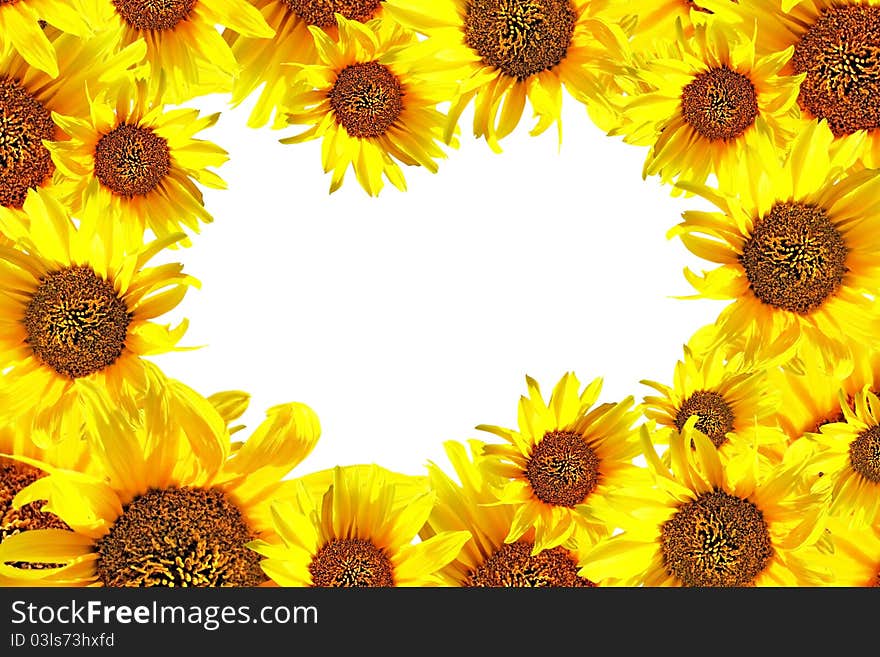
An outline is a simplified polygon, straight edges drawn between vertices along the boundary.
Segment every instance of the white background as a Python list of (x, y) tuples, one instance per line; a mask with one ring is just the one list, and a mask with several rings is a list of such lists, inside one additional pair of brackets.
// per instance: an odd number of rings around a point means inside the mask
[(323, 430), (320, 443), (294, 475), (339, 465), (374, 462), (401, 472), (421, 475), (428, 460), (445, 464), (442, 441), (494, 437), (473, 427), (482, 423), (515, 427), (518, 398), (526, 392), (525, 374), (535, 377), (547, 395), (564, 372), (573, 370), (584, 384), (598, 376), (605, 381), (600, 401), (619, 401), (632, 394), (638, 401), (650, 390), (639, 381), (646, 378), (669, 383), (682, 346), (697, 328), (714, 320), (725, 302), (672, 298), (694, 293), (682, 274), (683, 267), (712, 268), (665, 234), (685, 210), (709, 207), (699, 199), (675, 198), (655, 179), (642, 180), (641, 169), (647, 150), (605, 135), (589, 119), (583, 106), (566, 95), (561, 149), (554, 129), (533, 138), (529, 110), (500, 155), (472, 136), (469, 111), (462, 118), (460, 148), (449, 150), (436, 175), (417, 167), (404, 167), (409, 189), (402, 193), (388, 184), (376, 199), (366, 195), (350, 170), (341, 189), (332, 195), (320, 162), (320, 141), (285, 146), (277, 141), (302, 129), (246, 128), (250, 102), (232, 110), (223, 95), (190, 102), (206, 112), (223, 111), (218, 125), (197, 135), (227, 148), (231, 160), (216, 171), (229, 183), (229, 190), (205, 190), (205, 204), (216, 220), (193, 237), (193, 246), (170, 255), (202, 282), (163, 322), (188, 317), (192, 324), (182, 343), (202, 348), (154, 357), (165, 372), (205, 394), (236, 388), (252, 394), (243, 437), (261, 421), (268, 407), (286, 401), (306, 402), (319, 414)]

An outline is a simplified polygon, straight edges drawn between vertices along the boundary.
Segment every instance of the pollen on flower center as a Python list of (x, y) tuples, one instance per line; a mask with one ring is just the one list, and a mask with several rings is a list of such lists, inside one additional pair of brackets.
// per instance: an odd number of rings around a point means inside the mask
[(314, 587), (394, 587), (393, 566), (388, 556), (369, 539), (355, 538), (335, 538), (323, 545), (313, 557), (308, 567)]
[(863, 431), (850, 443), (849, 448), (850, 465), (855, 472), (866, 480), (876, 484), (880, 484), (880, 426), (874, 425)]
[(700, 494), (695, 500), (681, 504), (673, 516), (662, 525), (660, 541), (663, 561), (667, 571), (687, 587), (737, 587), (753, 585), (756, 579), (765, 568), (773, 555), (773, 548), (767, 525), (759, 508), (751, 501), (718, 490)]
[(0, 76), (0, 206), (22, 208), (28, 189), (39, 187), (55, 170), (49, 151), (43, 144), (43, 140), (55, 140), (56, 127), (51, 118), (50, 111), (15, 79), (7, 76)]
[(526, 476), (535, 495), (544, 503), (557, 506), (573, 507), (582, 502), (599, 484), (599, 458), (586, 442), (580, 433), (565, 431), (554, 431), (546, 434), (534, 447), (526, 467)]
[(328, 94), (329, 102), (337, 123), (343, 127), (352, 138), (376, 138), (384, 134), (395, 122), (403, 110), (403, 88), (398, 78), (384, 65), (376, 61), (349, 65), (340, 71), (334, 84)]
[(245, 545), (255, 538), (237, 506), (220, 490), (211, 488), (171, 487), (162, 489), (152, 489), (128, 503), (107, 534), (96, 543), (97, 560), (96, 571), (100, 582), (107, 586), (145, 587), (154, 586), (179, 587), (231, 587), (258, 586), (267, 580), (260, 567), (258, 554)]
[(153, 191), (170, 171), (171, 165), (170, 153), (167, 141), (148, 128), (122, 123), (99, 139), (96, 145), (94, 156), (94, 167), (95, 175), (102, 184), (118, 195), (128, 197), (141, 196)]
[(469, 573), (465, 586), (472, 587), (596, 587), (595, 583), (578, 575), (579, 566), (568, 550), (561, 546), (541, 551), (535, 555), (531, 554), (534, 544), (527, 541), (518, 541), (503, 545), (482, 563)]
[(75, 266), (47, 274), (43, 277), (26, 308), (23, 322), (27, 333), (27, 342), (38, 360), (54, 369), (57, 373), (74, 379), (95, 373), (111, 365), (122, 355), (131, 317), (123, 300), (119, 298), (111, 283), (100, 277), (88, 266)]
[(565, 58), (573, 36), (577, 16), (569, 0), (473, 0), (468, 3), (465, 18), (465, 43), (482, 58), (483, 63), (497, 68), (507, 75), (521, 80), (556, 66)]
[(835, 136), (850, 134), (863, 129), (868, 130), (880, 127), (880, 7), (854, 4), (826, 8), (794, 46), (792, 65), (796, 73), (806, 73), (806, 78), (801, 82), (798, 100), (801, 107), (818, 119), (826, 119)]
[(681, 98), (681, 117), (703, 137), (711, 141), (726, 140), (733, 139), (743, 134), (754, 122), (758, 114), (757, 95), (753, 84), (747, 76), (722, 66), (699, 73), (683, 88)]
[(763, 303), (791, 312), (807, 315), (819, 308), (840, 289), (847, 269), (846, 262), (848, 250), (841, 234), (831, 222), (825, 210), (817, 206), (796, 202), (781, 202), (775, 204), (767, 214), (756, 222), (753, 232), (744, 245), (740, 260), (755, 296)]
[(676, 415), (674, 423), (677, 429), (681, 431), (692, 414), (698, 417), (695, 428), (705, 434), (713, 443), (716, 447), (720, 447), (726, 440), (726, 434), (733, 429), (735, 417), (729, 405), (721, 394), (713, 391), (701, 390), (695, 392), (683, 402)]
[[(45, 476), (44, 472), (26, 464), (0, 457), (0, 543), (10, 536), (26, 531), (38, 529), (70, 529), (59, 517), (41, 510), (45, 502), (36, 501), (15, 509), (12, 503), (16, 494), (41, 477)], [(14, 562), (6, 564), (23, 569), (36, 569), (55, 566), (59, 564), (46, 564), (34, 562)]]
[(290, 10), (309, 24), (325, 29), (336, 25), (335, 13), (339, 13), (347, 19), (363, 23), (368, 21), (376, 15), (383, 0), (283, 0)]
[(112, 0), (117, 12), (130, 27), (139, 30), (150, 30), (155, 31), (172, 30), (182, 21), (186, 20), (195, 7), (197, 0)]

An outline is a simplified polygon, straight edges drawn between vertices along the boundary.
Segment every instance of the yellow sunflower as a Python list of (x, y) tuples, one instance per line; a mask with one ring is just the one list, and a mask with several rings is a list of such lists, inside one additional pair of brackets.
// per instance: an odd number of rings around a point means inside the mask
[[(281, 487), (283, 478), (313, 450), (320, 433), (319, 420), (308, 406), (300, 403), (282, 404), (268, 409), (264, 422), (242, 443), (233, 445), (223, 419), (207, 400), (179, 382), (167, 380), (160, 386), (149, 386), (141, 398), (141, 414), (135, 419), (109, 406), (90, 418), (87, 435), (97, 474), (84, 474), (29, 460), (31, 464), (49, 473), (19, 492), (14, 501), (16, 509), (35, 500), (46, 500), (43, 510), (57, 515), (70, 529), (36, 529), (9, 537), (0, 546), (0, 562), (3, 573), (24, 585), (83, 586), (256, 586), (268, 583), (257, 555), (246, 546), (254, 539), (273, 536), (269, 507)], [(51, 563), (58, 567), (36, 569), (10, 568), (9, 563)]]
[(545, 403), (536, 380), (527, 377), (528, 396), (520, 397), (517, 430), (480, 424), (477, 429), (490, 432), (504, 439), (508, 444), (487, 444), (485, 448), (489, 467), (503, 479), (497, 494), (500, 502), (515, 505), (515, 516), (505, 541), (514, 542), (534, 527), (534, 553), (573, 541), (594, 541), (615, 530), (602, 517), (591, 513), (593, 501), (617, 489), (642, 483), (646, 472), (632, 462), (641, 450), (634, 425), (641, 415), (631, 396), (618, 403), (596, 403), (602, 387), (602, 379), (595, 379), (582, 390), (574, 373), (566, 373), (555, 386), (549, 400)]
[[(647, 379), (640, 382), (660, 393), (645, 395), (643, 399), (643, 411), (646, 418), (655, 421), (661, 426), (680, 433), (690, 416), (697, 416), (696, 429), (704, 433), (724, 455), (732, 448), (737, 436), (758, 444), (763, 454), (776, 455), (785, 449), (786, 437), (778, 427), (776, 415), (780, 400), (778, 391), (769, 384), (769, 369), (745, 362), (741, 352), (727, 359), (723, 348), (717, 347), (704, 356), (696, 357), (688, 345), (683, 345), (684, 358), (675, 363), (672, 386)], [(658, 431), (657, 436), (662, 438), (667, 433)]]
[(760, 46), (770, 52), (793, 47), (794, 53), (789, 65), (791, 72), (805, 75), (797, 99), (805, 120), (826, 120), (837, 139), (861, 132), (868, 132), (859, 154), (865, 166), (872, 169), (880, 166), (880, 94), (880, 0), (756, 0), (738, 3), (737, 10), (748, 19), (758, 21)]
[(303, 132), (280, 141), (287, 144), (322, 139), (322, 163), (325, 173), (332, 173), (330, 192), (338, 191), (349, 166), (353, 168), (358, 181), (370, 196), (377, 196), (384, 184), (383, 175), (398, 189), (406, 190), (406, 182), (398, 162), (413, 166), (423, 166), (434, 174), (439, 169), (436, 160), (447, 156), (439, 144), (444, 117), (436, 107), (448, 97), (449, 87), (436, 75), (438, 64), (415, 48), (416, 35), (397, 27), (385, 32), (376, 25), (348, 21), (338, 14), (338, 40), (334, 40), (320, 28), (309, 26), (319, 51), (320, 64), (297, 66), (304, 86), (296, 88), (288, 100), (287, 122), (312, 126)]
[(435, 502), (435, 495), (430, 490), (411, 497), (402, 504), (395, 477), (388, 477), (385, 470), (377, 466), (369, 468), (336, 466), (331, 486), (322, 494), (310, 494), (305, 485), (300, 485), (296, 496), (276, 502), (272, 507), (274, 528), (281, 541), (259, 539), (250, 543), (251, 548), (264, 557), (261, 562), (263, 570), (277, 585), (292, 587), (395, 587), (440, 585), (438, 571), (456, 557), (469, 534), (463, 531), (442, 532), (424, 541), (415, 541)]
[(55, 33), (51, 40), (54, 49), (59, 53), (60, 67), (58, 76), (54, 77), (34, 67), (14, 52), (3, 53), (0, 48), (0, 231), (4, 230), (3, 225), (5, 218), (21, 209), (28, 190), (51, 186), (53, 180), (54, 164), (44, 142), (65, 139), (65, 135), (52, 120), (52, 112), (76, 116), (87, 116), (89, 107), (86, 84), (112, 84), (127, 75), (130, 68), (145, 52), (145, 44), (141, 41), (120, 52), (114, 52), (115, 42), (112, 34), (105, 33), (90, 39), (80, 39), (69, 34)]
[(385, 11), (394, 19), (426, 36), (433, 49), (460, 83), (452, 101), (444, 138), (450, 139), (464, 110), (473, 102), (473, 134), (482, 137), (494, 151), (501, 152), (500, 141), (519, 125), (527, 100), (537, 120), (529, 134), (540, 135), (555, 123), (561, 143), (563, 89), (579, 101), (613, 113), (613, 108), (606, 108), (606, 85), (613, 82), (613, 77), (628, 70), (627, 37), (618, 24), (603, 20), (602, 4), (578, 0), (414, 0), (387, 0)]
[(622, 113), (624, 120), (621, 128), (611, 130), (610, 135), (622, 135), (625, 142), (650, 147), (642, 170), (644, 177), (658, 175), (664, 184), (680, 179), (703, 184), (712, 175), (730, 177), (743, 155), (744, 146), (758, 134), (766, 135), (780, 149), (786, 148), (793, 135), (790, 124), (802, 76), (780, 75), (781, 70), (793, 53), (793, 48), (770, 55), (757, 55), (752, 36), (720, 21), (694, 27), (692, 36), (687, 37), (680, 22), (673, 27), (678, 37), (667, 52), (657, 52), (636, 70), (643, 90), (631, 94), (624, 102)]
[(200, 95), (228, 92), (240, 67), (222, 35), (222, 29), (228, 27), (242, 34), (259, 38), (271, 38), (274, 32), (255, 7), (246, 0), (140, 0), (82, 0), (90, 3), (90, 11), (101, 28), (121, 31), (120, 43), (124, 46), (143, 38), (148, 48), (142, 62), (149, 65), (150, 92), (159, 96), (167, 103), (180, 104)]
[(84, 38), (92, 35), (92, 31), (84, 7), (78, 0), (68, 0), (64, 2), (53, 0), (6, 0), (0, 4), (0, 54), (9, 51), (16, 52), (31, 66), (54, 78), (60, 75), (59, 59), (63, 62), (63, 53), (59, 57), (50, 35), (43, 26), (49, 25), (61, 32)]
[(129, 387), (142, 387), (147, 361), (143, 357), (173, 350), (188, 326), (185, 320), (175, 327), (150, 321), (175, 307), (196, 280), (182, 272), (181, 264), (171, 263), (148, 268), (144, 265), (165, 247), (182, 238), (179, 233), (129, 252), (101, 228), (103, 216), (99, 208), (81, 216), (78, 228), (62, 204), (47, 192), (31, 192), (23, 205), (29, 226), (20, 226), (16, 248), (0, 247), (0, 369), (4, 370), (4, 386), (9, 392), (10, 405), (2, 410), (2, 417), (25, 417), (33, 411), (35, 429), (56, 437), (78, 429), (84, 390), (92, 385), (104, 390), (116, 403), (130, 408)]
[(807, 434), (807, 438), (815, 443), (819, 451), (816, 462), (812, 467), (822, 474), (816, 486), (830, 491), (830, 514), (847, 517), (853, 526), (873, 525), (880, 517), (880, 411), (880, 399), (867, 385), (852, 399), (852, 407), (841, 391), (839, 404), (843, 417), (842, 421), (826, 423), (819, 427), (818, 433)]
[[(823, 538), (825, 505), (823, 496), (803, 493), (800, 481), (802, 464), (782, 464), (761, 475), (756, 452), (743, 455), (723, 466), (717, 450), (704, 434), (694, 429), (696, 418), (692, 417), (670, 443), (672, 469), (667, 468), (655, 451), (647, 424), (640, 428), (645, 457), (657, 483), (656, 496), (643, 495), (638, 513), (619, 513), (621, 531), (588, 551), (580, 574), (591, 579), (615, 578), (629, 586), (743, 587), (750, 586), (816, 586), (830, 580), (829, 572), (819, 564), (819, 541)], [(697, 449), (688, 448), (692, 440)]]
[(880, 522), (857, 528), (850, 527), (847, 522), (840, 518), (830, 517), (827, 522), (834, 550), (825, 555), (829, 565), (835, 576), (830, 585), (846, 587), (880, 587)]
[(686, 279), (699, 291), (698, 297), (732, 300), (717, 317), (719, 341), (742, 340), (748, 361), (785, 353), (793, 356), (800, 345), (812, 343), (830, 366), (848, 358), (854, 344), (876, 344), (877, 322), (872, 299), (880, 290), (880, 243), (874, 238), (880, 230), (880, 207), (874, 201), (880, 189), (880, 178), (873, 171), (846, 174), (859, 143), (858, 137), (832, 148), (833, 135), (825, 123), (811, 122), (792, 143), (791, 150), (781, 160), (771, 142), (762, 140), (760, 148), (747, 149), (740, 177), (722, 182), (719, 191), (702, 185), (679, 184), (720, 208), (722, 212), (684, 211), (683, 221), (668, 232), (670, 237), (678, 236), (692, 253), (721, 266), (702, 275), (685, 268)]
[(583, 559), (583, 550), (586, 543), (560, 545), (534, 553), (534, 529), (530, 529), (516, 540), (506, 541), (514, 520), (515, 506), (499, 504), (495, 492), (499, 477), (485, 467), (484, 442), (470, 439), (467, 446), (455, 441), (444, 442), (444, 450), (460, 484), (436, 464), (429, 464), (429, 479), (437, 497), (437, 502), (420, 534), (425, 540), (448, 531), (466, 531), (470, 535), (459, 555), (439, 572), (446, 586), (463, 587), (593, 587), (600, 584), (578, 576), (578, 565)]
[(241, 67), (240, 73), (233, 82), (230, 104), (235, 108), (257, 91), (258, 96), (249, 116), (247, 125), (256, 129), (271, 122), (271, 128), (278, 129), (286, 126), (283, 105), (296, 76), (296, 69), (286, 65), (290, 63), (307, 64), (319, 63), (318, 52), (308, 26), (313, 26), (324, 31), (333, 39), (337, 39), (336, 13), (341, 14), (345, 19), (364, 23), (381, 19), (385, 2), (378, 0), (252, 0), (252, 4), (258, 9), (275, 34), (271, 39), (248, 37), (227, 28), (223, 33)]
[(58, 193), (75, 215), (88, 203), (95, 202), (128, 235), (128, 245), (140, 243), (147, 228), (160, 239), (187, 229), (199, 232), (201, 222), (207, 223), (214, 220), (204, 206), (202, 192), (197, 184), (217, 189), (225, 188), (225, 182), (209, 168), (222, 166), (228, 159), (228, 153), (212, 142), (194, 137), (197, 133), (215, 124), (220, 113), (202, 116), (197, 109), (179, 108), (173, 109), (149, 96), (145, 83), (138, 82), (101, 93), (91, 101), (90, 116), (86, 118), (53, 114), (53, 120), (70, 139), (45, 144), (59, 173), (55, 180)]

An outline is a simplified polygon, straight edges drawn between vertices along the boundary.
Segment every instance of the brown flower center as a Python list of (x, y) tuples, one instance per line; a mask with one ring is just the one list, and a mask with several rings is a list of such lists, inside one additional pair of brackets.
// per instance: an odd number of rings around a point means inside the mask
[(567, 431), (548, 432), (535, 446), (526, 466), (526, 476), (535, 495), (544, 503), (556, 506), (573, 507), (581, 503), (598, 485), (600, 476), (599, 469), (600, 460), (581, 434)]
[(145, 195), (154, 190), (171, 170), (170, 151), (166, 140), (154, 133), (151, 129), (123, 123), (99, 139), (96, 145), (94, 156), (94, 172), (99, 181), (117, 195), (131, 197)]
[(40, 187), (53, 174), (54, 166), (49, 152), (43, 144), (43, 140), (55, 140), (56, 127), (52, 120), (50, 111), (30, 93), (16, 79), (0, 75), (0, 206), (19, 208), (23, 206), (28, 190)]
[(796, 202), (781, 202), (775, 204), (765, 216), (757, 221), (752, 234), (746, 242), (740, 259), (754, 294), (763, 303), (791, 312), (807, 315), (819, 308), (840, 289), (847, 269), (846, 264), (848, 249), (841, 234), (831, 222), (825, 210), (817, 206)]
[(315, 587), (394, 587), (394, 569), (389, 557), (369, 539), (355, 538), (336, 538), (329, 541), (316, 552), (308, 567)]
[(746, 499), (731, 495), (719, 489), (700, 494), (695, 500), (681, 504), (671, 518), (662, 524), (660, 537), (662, 556), (668, 572), (688, 587), (736, 587), (753, 585), (756, 578), (765, 568), (774, 553), (768, 529), (762, 513), (755, 504)]
[[(53, 514), (41, 511), (45, 502), (35, 501), (16, 509), (11, 505), (16, 494), (38, 479), (44, 477), (45, 473), (31, 466), (13, 460), (0, 457), (0, 543), (10, 536), (26, 531), (38, 529), (70, 529), (62, 520)], [(33, 562), (7, 562), (7, 565), (24, 569), (35, 569), (60, 566), (62, 564), (53, 564)]]
[(383, 0), (283, 0), (290, 10), (307, 23), (325, 29), (336, 25), (335, 13), (339, 13), (347, 19), (363, 23), (368, 21), (376, 15)]
[(735, 139), (744, 133), (754, 122), (758, 114), (757, 95), (753, 84), (749, 78), (724, 66), (698, 73), (683, 89), (681, 97), (681, 111), (683, 119), (703, 137), (711, 141)]
[(99, 580), (106, 586), (144, 587), (155, 586), (178, 587), (231, 587), (258, 586), (267, 580), (261, 569), (259, 555), (245, 546), (255, 538), (238, 508), (221, 490), (191, 487), (151, 489), (127, 504), (106, 535), (96, 542), (97, 561), (96, 569)]
[(880, 484), (880, 426), (872, 426), (858, 434), (856, 439), (851, 442), (849, 446), (850, 465), (855, 472), (866, 480), (874, 484)]
[(88, 266), (75, 266), (44, 275), (25, 310), (24, 322), (28, 342), (38, 360), (54, 369), (57, 373), (74, 379), (95, 373), (113, 364), (122, 354), (131, 317), (124, 302), (118, 296), (111, 283), (100, 277)]
[(726, 434), (733, 430), (735, 417), (729, 405), (721, 394), (713, 391), (701, 390), (695, 392), (683, 402), (677, 413), (674, 421), (677, 429), (681, 431), (689, 418), (694, 414), (698, 417), (695, 428), (705, 434), (713, 443), (716, 447), (720, 447), (727, 439)]
[(481, 57), (484, 64), (496, 67), (507, 75), (521, 80), (556, 66), (565, 58), (573, 36), (577, 16), (569, 0), (473, 0), (468, 2), (465, 18), (465, 43)]
[(384, 65), (376, 61), (349, 65), (340, 71), (334, 84), (328, 94), (329, 102), (334, 114), (336, 122), (344, 128), (352, 138), (374, 138), (382, 136), (394, 123), (402, 112), (404, 91), (399, 79)]
[(135, 29), (146, 31), (150, 30), (157, 31), (172, 30), (182, 21), (187, 19), (195, 7), (197, 0), (112, 0), (117, 12), (129, 26)]
[(840, 136), (864, 129), (868, 130), (880, 127), (880, 7), (854, 4), (826, 8), (795, 45), (792, 63), (795, 72), (807, 74), (800, 86), (799, 101), (802, 108), (819, 119), (826, 119), (833, 133)]
[(472, 587), (596, 587), (595, 583), (578, 575), (579, 566), (568, 550), (561, 546), (542, 551), (535, 555), (530, 554), (535, 544), (525, 541), (516, 541), (502, 546), (481, 564), (469, 573), (465, 586)]

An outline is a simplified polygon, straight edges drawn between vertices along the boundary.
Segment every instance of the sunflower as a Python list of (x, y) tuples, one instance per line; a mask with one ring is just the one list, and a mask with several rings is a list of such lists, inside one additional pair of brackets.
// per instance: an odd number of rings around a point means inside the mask
[[(87, 116), (89, 107), (85, 84), (113, 84), (128, 74), (131, 66), (143, 55), (145, 46), (141, 41), (118, 53), (114, 51), (115, 41), (112, 34), (105, 33), (87, 40), (56, 32), (51, 39), (53, 48), (59, 53), (60, 69), (58, 76), (54, 77), (32, 66), (16, 52), (0, 53), (0, 231), (4, 231), (3, 224), (10, 214), (19, 214), (28, 190), (51, 186), (55, 167), (44, 141), (59, 140), (67, 137), (52, 120), (52, 112), (76, 116)], [(0, 14), (4, 9), (7, 5), (0, 5)], [(27, 3), (23, 0), (12, 7)]]
[[(875, 345), (876, 317), (872, 298), (880, 289), (880, 243), (874, 238), (880, 229), (880, 208), (874, 201), (880, 188), (880, 177), (868, 170), (847, 174), (859, 142), (858, 137), (832, 148), (833, 135), (825, 122), (812, 122), (793, 140), (790, 152), (780, 159), (770, 141), (762, 141), (759, 148), (746, 150), (741, 177), (721, 182), (720, 190), (684, 182), (678, 185), (707, 199), (723, 212), (684, 211), (683, 222), (669, 230), (669, 237), (678, 236), (693, 254), (721, 265), (701, 276), (686, 268), (685, 275), (703, 298), (731, 299), (717, 318), (720, 341), (742, 340), (749, 361), (786, 353), (793, 357), (800, 346), (811, 343), (829, 366), (849, 358), (854, 344)], [(734, 183), (739, 186), (738, 192), (729, 191)]]
[(234, 81), (230, 101), (233, 107), (237, 107), (259, 89), (259, 94), (248, 118), (247, 126), (258, 128), (270, 123), (273, 129), (286, 127), (283, 105), (296, 76), (296, 69), (286, 65), (290, 63), (314, 64), (319, 62), (318, 52), (308, 26), (313, 26), (324, 31), (333, 39), (337, 39), (336, 12), (348, 20), (364, 23), (381, 19), (385, 3), (381, 0), (261, 0), (252, 0), (253, 4), (276, 34), (272, 39), (248, 37), (227, 28), (223, 34), (241, 67), (240, 73)]
[(406, 190), (406, 183), (398, 163), (421, 166), (434, 173), (439, 169), (436, 160), (446, 156), (438, 142), (444, 117), (435, 107), (448, 97), (449, 89), (436, 74), (437, 61), (418, 53), (415, 34), (397, 27), (387, 32), (378, 26), (348, 20), (338, 14), (338, 40), (334, 40), (324, 31), (314, 26), (308, 26), (318, 47), (320, 64), (298, 66), (303, 86), (288, 99), (287, 121), (292, 124), (306, 124), (312, 126), (293, 137), (282, 139), (282, 143), (297, 143), (318, 138), (322, 139), (322, 163), (325, 173), (332, 172), (330, 193), (339, 189), (349, 165), (354, 169), (358, 182), (373, 197), (383, 188), (383, 174), (397, 189)]
[(222, 28), (229, 28), (247, 36), (269, 39), (275, 34), (256, 8), (246, 0), (102, 0), (86, 0), (91, 3), (91, 12), (100, 28), (121, 31), (120, 43), (124, 46), (141, 39), (147, 43), (147, 49), (143, 62), (149, 66), (150, 92), (172, 104), (180, 104), (200, 95), (228, 92), (240, 68), (231, 50), (221, 34)]
[(834, 574), (833, 586), (854, 587), (880, 587), (880, 522), (857, 528), (850, 527), (847, 522), (840, 518), (830, 517), (827, 522), (834, 550), (826, 555), (829, 566)]
[(75, 215), (92, 200), (130, 235), (126, 244), (139, 244), (147, 227), (160, 239), (188, 228), (198, 233), (201, 222), (209, 223), (213, 219), (204, 206), (202, 193), (196, 183), (216, 189), (225, 189), (225, 182), (208, 167), (219, 167), (228, 160), (227, 152), (212, 142), (195, 138), (195, 134), (217, 123), (219, 113), (201, 117), (198, 110), (185, 108), (172, 109), (159, 100), (151, 99), (144, 82), (133, 83), (101, 94), (91, 101), (90, 117), (86, 119), (53, 113), (53, 121), (71, 138), (46, 144), (59, 173), (56, 180), (57, 191)]
[(457, 557), (440, 571), (445, 585), (457, 587), (593, 587), (599, 584), (578, 576), (578, 565), (583, 557), (583, 545), (574, 544), (560, 545), (534, 553), (534, 530), (530, 529), (514, 541), (506, 541), (514, 520), (515, 506), (499, 505), (494, 491), (500, 481), (485, 465), (484, 442), (470, 439), (467, 446), (454, 440), (444, 443), (445, 453), (460, 483), (456, 482), (438, 465), (432, 463), (428, 465), (430, 485), (437, 495), (437, 502), (420, 534), (425, 539), (447, 531), (467, 531), (470, 537)]
[(619, 488), (644, 482), (645, 470), (632, 463), (640, 450), (635, 423), (641, 415), (631, 396), (618, 403), (596, 404), (602, 385), (601, 379), (595, 379), (580, 392), (580, 382), (573, 373), (566, 373), (555, 386), (548, 402), (543, 399), (537, 381), (527, 376), (528, 395), (520, 398), (517, 430), (481, 424), (477, 429), (492, 433), (504, 439), (508, 444), (486, 444), (487, 466), (502, 478), (497, 494), (500, 502), (515, 505), (515, 516), (505, 541), (516, 541), (534, 526), (533, 553), (574, 541), (594, 541), (612, 532), (614, 527), (590, 512), (593, 501)]
[(686, 37), (681, 22), (674, 25), (678, 36), (667, 52), (655, 52), (637, 70), (642, 90), (631, 94), (624, 102), (621, 112), (624, 118), (623, 125), (608, 134), (622, 135), (625, 142), (649, 147), (642, 176), (658, 175), (664, 184), (680, 179), (703, 184), (712, 174), (729, 177), (743, 156), (744, 146), (758, 134), (767, 135), (778, 149), (784, 150), (793, 136), (790, 125), (801, 76), (779, 74), (793, 52), (793, 48), (771, 55), (757, 56), (752, 37), (720, 21), (694, 27), (692, 36)]
[(147, 361), (143, 357), (173, 350), (188, 326), (184, 319), (175, 328), (150, 321), (177, 306), (190, 286), (199, 285), (176, 262), (148, 268), (144, 265), (165, 247), (183, 237), (179, 233), (131, 251), (121, 248), (119, 242), (101, 228), (101, 209), (93, 206), (76, 227), (65, 207), (47, 192), (30, 192), (24, 206), (28, 226), (20, 226), (16, 248), (0, 247), (0, 363), (10, 403), (2, 412), (3, 417), (25, 417), (33, 411), (34, 429), (55, 437), (78, 431), (87, 388), (101, 388), (119, 405), (132, 408), (128, 389), (142, 387)]
[(61, 32), (82, 38), (91, 37), (92, 31), (82, 3), (77, 0), (68, 0), (64, 2), (49, 0), (6, 0), (0, 4), (0, 53), (9, 51), (17, 53), (31, 66), (54, 78), (60, 75), (59, 59), (63, 62), (63, 55), (59, 58), (53, 41), (44, 26), (50, 25), (49, 32)]
[[(683, 345), (684, 357), (675, 363), (672, 386), (649, 380), (641, 380), (642, 384), (653, 388), (660, 395), (652, 394), (643, 397), (643, 412), (646, 418), (678, 433), (691, 416), (697, 416), (696, 429), (704, 433), (722, 453), (722, 458), (740, 443), (736, 438), (743, 438), (760, 446), (761, 451), (771, 457), (782, 453), (787, 439), (777, 426), (776, 415), (779, 404), (779, 394), (768, 382), (769, 369), (756, 365), (745, 363), (741, 352), (727, 359), (723, 348), (717, 347), (704, 356), (696, 357), (688, 345)], [(661, 438), (668, 434), (660, 430), (655, 436)]]
[(539, 135), (556, 123), (561, 144), (563, 88), (574, 98), (604, 114), (615, 110), (608, 107), (606, 86), (614, 83), (614, 77), (630, 70), (626, 35), (618, 24), (603, 20), (601, 4), (581, 0), (438, 0), (428, 3), (421, 0), (387, 0), (385, 10), (388, 15), (422, 34), (460, 83), (457, 93), (453, 96), (444, 138), (450, 139), (464, 110), (474, 102), (473, 133), (478, 138), (482, 137), (495, 152), (501, 152), (500, 141), (518, 127), (527, 99), (537, 120), (529, 134)]
[(866, 385), (854, 397), (851, 404), (844, 395), (840, 395), (840, 407), (843, 417), (841, 421), (824, 423), (816, 433), (808, 434), (807, 438), (815, 442), (819, 452), (813, 469), (821, 473), (816, 486), (830, 491), (830, 514), (847, 517), (853, 526), (862, 526), (875, 523), (880, 517), (880, 410), (880, 398)]
[(859, 154), (865, 166), (875, 169), (880, 165), (880, 80), (880, 0), (756, 0), (737, 4), (737, 10), (747, 18), (758, 22), (761, 47), (771, 52), (793, 47), (794, 54), (789, 63), (791, 72), (806, 75), (799, 89), (798, 101), (805, 121), (825, 120), (837, 139), (862, 132), (868, 133)]
[(249, 544), (262, 557), (262, 569), (277, 585), (292, 587), (372, 587), (439, 586), (438, 571), (457, 556), (469, 534), (463, 531), (442, 532), (425, 541), (415, 541), (435, 502), (433, 492), (426, 491), (401, 503), (395, 477), (388, 477), (385, 470), (377, 466), (369, 468), (336, 466), (331, 486), (322, 494), (312, 494), (301, 484), (295, 496), (275, 503), (272, 508), (274, 527), (281, 542), (258, 539)]
[[(783, 464), (762, 473), (756, 453), (742, 455), (724, 466), (710, 439), (694, 428), (696, 417), (692, 417), (670, 442), (672, 469), (666, 468), (654, 449), (648, 424), (640, 428), (645, 457), (657, 483), (656, 496), (642, 495), (642, 504), (637, 513), (620, 513), (621, 532), (599, 543), (588, 552), (580, 574), (593, 580), (611, 576), (630, 586), (744, 587), (749, 586), (816, 586), (829, 580), (829, 572), (819, 565), (819, 544), (824, 532), (825, 497), (803, 492), (800, 480), (803, 464)], [(605, 502), (613, 508), (613, 498)], [(693, 441), (696, 449), (686, 447)]]
[(82, 586), (254, 586), (267, 584), (256, 554), (245, 546), (255, 538), (272, 536), (269, 506), (283, 484), (282, 479), (312, 451), (320, 433), (319, 421), (309, 406), (299, 403), (280, 404), (267, 410), (266, 418), (248, 438), (237, 445), (232, 443), (224, 421), (208, 401), (178, 381), (167, 380), (146, 388), (137, 419), (108, 406), (91, 417), (86, 435), (97, 472), (88, 475), (32, 461), (28, 462), (50, 473), (19, 492), (14, 501), (16, 509), (35, 500), (47, 500), (43, 509), (57, 515), (70, 529), (36, 529), (7, 538), (0, 546), (0, 564), (48, 562), (58, 567), (26, 570), (3, 566), (3, 572), (26, 585)]

